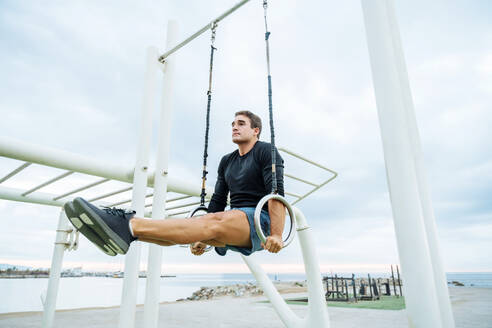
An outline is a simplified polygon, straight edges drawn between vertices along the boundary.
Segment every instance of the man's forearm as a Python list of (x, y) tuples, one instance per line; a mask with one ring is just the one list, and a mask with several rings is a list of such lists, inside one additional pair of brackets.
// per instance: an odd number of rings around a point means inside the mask
[(283, 204), (279, 201), (270, 199), (268, 202), (268, 209), (270, 217), (271, 224), (271, 236), (282, 236), (283, 231), (285, 222), (285, 208)]

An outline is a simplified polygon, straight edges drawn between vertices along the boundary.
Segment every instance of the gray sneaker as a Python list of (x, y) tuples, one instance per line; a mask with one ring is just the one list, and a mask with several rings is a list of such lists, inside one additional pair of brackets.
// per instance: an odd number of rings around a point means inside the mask
[(65, 213), (72, 225), (90, 241), (95, 245), (103, 252), (108, 255), (113, 256), (117, 255), (115, 249), (108, 245), (87, 225), (84, 222), (77, 214), (72, 201), (67, 202), (63, 205)]
[(105, 208), (101, 209), (93, 205), (82, 198), (76, 197), (73, 202), (76, 212), (82, 221), (92, 229), (107, 245), (111, 245), (116, 251), (117, 253), (126, 254), (129, 248), (130, 243), (136, 240), (138, 238), (132, 237), (129, 227), (129, 221), (135, 214), (134, 210), (130, 212), (122, 209), (114, 208)]

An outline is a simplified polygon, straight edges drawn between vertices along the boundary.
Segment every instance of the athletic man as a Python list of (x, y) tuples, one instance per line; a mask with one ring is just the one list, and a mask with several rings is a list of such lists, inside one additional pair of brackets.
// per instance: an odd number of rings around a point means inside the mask
[[(254, 211), (260, 199), (271, 191), (272, 168), (271, 153), (271, 144), (259, 141), (262, 126), (260, 117), (248, 111), (236, 112), (232, 127), (232, 141), (239, 146), (237, 150), (224, 156), (220, 162), (215, 190), (208, 208), (208, 214), (192, 219), (177, 219), (151, 220), (133, 217), (135, 213), (113, 208), (100, 209), (81, 198), (77, 198), (72, 202), (67, 202), (64, 206), (68, 218), (77, 229), (104, 252), (109, 255), (124, 254), (128, 251), (130, 243), (136, 240), (167, 246), (178, 244), (192, 244), (191, 252), (196, 255), (203, 254), (207, 245), (215, 246), (216, 253), (224, 256), (229, 249), (248, 255), (263, 248), (273, 253), (280, 251), (283, 245), (282, 236), (285, 218), (285, 206), (277, 200), (270, 200), (261, 213), (261, 224), (267, 238), (265, 244), (261, 243), (257, 235), (254, 223)], [(278, 193), (283, 196), (283, 161), (278, 152), (276, 170)], [(224, 212), (229, 192), (231, 209)]]

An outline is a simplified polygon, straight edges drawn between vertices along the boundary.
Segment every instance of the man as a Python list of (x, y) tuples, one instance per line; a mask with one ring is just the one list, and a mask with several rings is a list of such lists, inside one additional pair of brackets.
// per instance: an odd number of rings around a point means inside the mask
[[(179, 219), (151, 220), (133, 217), (135, 213), (113, 208), (100, 209), (81, 198), (77, 198), (72, 202), (67, 202), (64, 206), (68, 218), (77, 229), (104, 252), (109, 255), (124, 254), (128, 251), (130, 243), (136, 240), (167, 246), (178, 244), (192, 244), (191, 251), (195, 256), (203, 254), (207, 245), (215, 246), (216, 253), (224, 256), (229, 249), (248, 255), (263, 248), (273, 253), (279, 252), (283, 246), (282, 235), (285, 219), (285, 207), (280, 201), (270, 200), (261, 213), (261, 225), (267, 237), (265, 244), (261, 243), (257, 235), (254, 223), (254, 211), (259, 200), (270, 192), (272, 179), (271, 144), (259, 141), (262, 127), (260, 118), (249, 111), (238, 111), (232, 124), (232, 141), (239, 146), (237, 150), (224, 156), (220, 162), (215, 190), (209, 205), (208, 214), (192, 219)], [(278, 152), (276, 170), (278, 193), (283, 196), (283, 161)], [(231, 209), (224, 212), (229, 192)]]

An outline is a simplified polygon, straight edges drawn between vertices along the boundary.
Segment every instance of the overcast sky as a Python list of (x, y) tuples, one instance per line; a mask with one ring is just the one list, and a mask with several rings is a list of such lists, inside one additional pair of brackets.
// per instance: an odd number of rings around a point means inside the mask
[[(0, 6), (0, 135), (68, 151), (127, 166), (134, 164), (142, 99), (146, 48), (152, 44), (164, 50), (166, 23), (171, 18), (179, 22), (179, 39), (184, 39), (233, 5), (235, 0), (188, 1), (62, 1), (38, 2), (1, 1)], [(390, 264), (399, 263), (360, 1), (270, 1), (271, 50), (276, 136), (277, 143), (339, 172), (337, 179), (299, 204), (313, 230), (322, 271), (353, 272), (388, 271)], [(492, 5), (487, 1), (418, 1), (396, 1), (397, 14), (421, 138), (445, 271), (492, 271), (492, 258), (487, 254), (492, 248), (492, 152), (490, 127), (492, 123)], [(249, 109), (259, 114), (268, 127), (263, 15), (261, 1), (253, 0), (220, 24), (217, 33), (209, 157), (210, 185), (215, 182), (217, 164), (222, 156), (236, 147), (230, 140), (230, 123), (236, 110)], [(209, 32), (177, 53), (170, 167), (170, 175), (200, 184), (209, 54)], [(0, 200), (0, 263), (49, 267), (59, 208)], [(172, 247), (163, 250), (163, 272), (248, 272), (239, 255), (230, 252), (224, 258), (211, 253), (197, 258), (184, 248)], [(107, 258), (83, 237), (78, 251), (65, 254), (65, 266), (83, 265), (84, 269), (122, 268), (124, 257)], [(303, 272), (301, 253), (296, 242), (275, 256), (265, 252), (255, 255), (269, 272)], [(1, 185), (28, 189), (59, 174), (60, 170), (33, 166)], [(98, 179), (76, 174), (42, 190), (48, 193), (59, 194)], [(287, 172), (320, 182), (330, 176), (285, 157)], [(0, 157), (0, 178), (22, 163)], [(109, 183), (81, 196), (98, 195), (121, 185)], [(286, 180), (288, 192), (303, 193), (306, 188)], [(153, 118), (157, 129), (159, 109), (157, 100)], [(151, 164), (155, 158), (157, 134), (155, 130)], [(142, 267), (146, 265), (147, 248), (143, 246)], [(265, 129), (261, 140), (269, 141), (269, 131)], [(128, 198), (129, 192), (112, 199)]]

